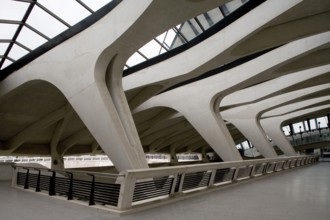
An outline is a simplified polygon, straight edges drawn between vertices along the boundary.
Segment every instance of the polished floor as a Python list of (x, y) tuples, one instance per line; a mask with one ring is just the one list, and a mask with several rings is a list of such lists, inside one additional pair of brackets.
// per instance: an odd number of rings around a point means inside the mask
[(155, 220), (159, 219), (168, 220), (190, 220), (194, 219), (203, 220), (216, 220), (220, 219), (227, 220), (302, 220), (330, 220), (330, 162), (321, 162), (321, 163), (297, 169), (277, 175), (275, 175), (215, 192), (192, 198), (188, 200), (180, 201), (167, 205), (153, 209), (144, 211), (126, 216), (117, 216), (104, 211), (63, 200), (52, 198), (48, 196), (17, 189), (11, 188), (9, 182), (0, 182), (0, 220), (44, 220), (110, 220), (114, 219), (129, 220), (137, 219), (150, 220)]

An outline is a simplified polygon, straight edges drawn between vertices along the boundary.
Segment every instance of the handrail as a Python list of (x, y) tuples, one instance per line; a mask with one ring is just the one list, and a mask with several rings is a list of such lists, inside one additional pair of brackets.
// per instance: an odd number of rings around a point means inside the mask
[(15, 165), (17, 164), (11, 166), (14, 168), (20, 168), (27, 169), (40, 170), (44, 170), (49, 172), (53, 172), (53, 171), (61, 173), (61, 172), (64, 173), (81, 174), (90, 175), (102, 176), (111, 177), (121, 177), (126, 175), (124, 174), (113, 174), (109, 173), (95, 172), (79, 171), (68, 169), (69, 170), (55, 169), (51, 169), (39, 167), (28, 166), (20, 165)]
[(201, 171), (207, 169), (211, 170), (212, 169), (219, 169), (235, 167), (242, 166), (253, 165), (263, 163), (277, 162), (287, 160), (297, 159), (307, 157), (315, 157), (310, 155), (306, 155), (304, 156), (297, 156), (281, 157), (275, 158), (257, 159), (253, 160), (237, 161), (221, 162), (211, 163), (197, 164), (187, 165), (183, 165), (168, 167), (161, 167), (149, 169), (133, 169), (124, 171), (123, 173), (133, 173), (137, 175), (139, 175), (139, 173), (157, 173), (157, 171), (160, 173), (164, 171), (171, 172), (190, 172)]
[[(164, 201), (177, 198), (185, 194), (198, 191), (199, 193), (229, 184), (234, 184), (238, 182), (290, 169), (319, 162), (319, 157), (311, 155), (304, 155), (302, 156), (280, 157), (274, 158), (214, 163), (175, 166), (144, 169), (135, 169), (123, 171), (119, 174), (110, 174), (94, 172), (40, 168), (15, 165), (13, 167), (27, 169), (24, 173), (16, 169), (14, 177), (13, 183), (21, 186), (27, 189), (34, 189), (38, 192), (43, 191), (48, 191), (49, 195), (66, 195), (68, 200), (76, 198), (86, 200), (89, 205), (100, 204), (106, 204), (115, 208), (116, 212), (121, 211), (125, 212), (130, 210), (143, 204), (152, 204), (152, 201)], [(114, 180), (97, 182), (95, 178), (97, 175), (108, 177), (122, 177)], [(73, 178), (74, 173), (91, 176), (89, 178), (77, 179)], [(52, 175), (41, 175), (40, 169), (52, 172)], [(68, 173), (64, 177), (56, 175), (56, 172), (63, 173)], [(33, 169), (39, 171), (38, 174), (28, 172)]]

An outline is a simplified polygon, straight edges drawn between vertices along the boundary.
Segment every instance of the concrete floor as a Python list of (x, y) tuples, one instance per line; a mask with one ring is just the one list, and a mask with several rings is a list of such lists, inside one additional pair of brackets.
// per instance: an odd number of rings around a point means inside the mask
[(309, 220), (313, 219), (322, 220), (330, 220), (330, 163), (323, 162), (318, 164), (298, 169), (251, 182), (186, 200), (130, 215), (120, 217), (98, 209), (88, 207), (70, 202), (52, 198), (48, 196), (17, 189), (11, 188), (9, 182), (0, 182), (0, 220), (34, 220), (38, 219), (57, 220), (107, 220), (117, 219), (126, 220), (141, 219), (145, 220), (152, 219), (176, 220), (195, 219), (201, 220), (205, 219), (210, 220), (216, 220), (220, 219), (229, 220), (237, 220), (241, 219), (248, 220), (296, 220)]

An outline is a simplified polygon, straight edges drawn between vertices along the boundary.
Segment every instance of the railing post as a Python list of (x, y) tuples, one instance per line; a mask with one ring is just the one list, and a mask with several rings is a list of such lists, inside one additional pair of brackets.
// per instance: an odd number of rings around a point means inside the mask
[(249, 176), (252, 177), (254, 177), (255, 171), (255, 163), (254, 165), (250, 165), (251, 169)]
[(41, 172), (42, 171), (38, 170), (38, 174), (36, 186), (36, 190), (34, 191), (38, 192), (42, 191), (40, 189), (40, 180)]
[(178, 173), (174, 174), (173, 181), (171, 185), (170, 195), (176, 194), (175, 193), (176, 184), (178, 179), (178, 174), (176, 174)]
[(49, 188), (49, 195), (51, 196), (55, 195), (55, 188), (56, 172), (54, 171), (52, 171), (52, 175), (50, 179)]
[(232, 180), (233, 181), (237, 181), (237, 179), (239, 171), (239, 166), (238, 166), (236, 167), (235, 168), (234, 174)]
[(213, 186), (214, 184), (215, 177), (216, 173), (216, 169), (213, 169), (211, 173), (210, 178), (208, 184), (209, 187)]
[(131, 208), (134, 194), (135, 184), (136, 181), (135, 174), (131, 173), (125, 173), (125, 178), (124, 176), (123, 182), (119, 183), (121, 184), (119, 196), (118, 205), (118, 209), (121, 210), (125, 210)]
[(267, 174), (267, 170), (269, 165), (269, 163), (265, 163), (264, 166), (262, 173), (263, 175), (266, 174)]
[(89, 206), (94, 205), (95, 205), (94, 199), (95, 183), (95, 175), (89, 174), (88, 175), (92, 176), (92, 182), (90, 194), (89, 199)]
[(29, 182), (28, 184), (29, 180), (29, 169), (27, 169), (26, 177), (25, 180), (24, 189), (28, 189), (29, 187)]
[(18, 170), (20, 168), (15, 167), (17, 166), (12, 165), (13, 170), (12, 177), (12, 184), (11, 182), (12, 187), (16, 187), (17, 186), (17, 182)]
[(176, 192), (180, 192), (178, 193), (182, 192), (183, 186), (185, 175), (185, 173), (182, 173), (181, 176), (179, 184), (178, 191)]
[(68, 198), (66, 199), (71, 200), (73, 199), (73, 173), (69, 173), (68, 171), (68, 174), (70, 174), (70, 181), (69, 185)]

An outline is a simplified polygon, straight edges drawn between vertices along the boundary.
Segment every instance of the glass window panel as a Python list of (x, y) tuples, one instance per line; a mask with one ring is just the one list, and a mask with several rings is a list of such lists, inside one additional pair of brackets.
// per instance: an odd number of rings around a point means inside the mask
[(21, 21), (29, 5), (29, 3), (20, 2), (11, 0), (1, 0), (0, 15), (0, 19), (11, 20)]
[(51, 11), (56, 15), (71, 25), (73, 25), (77, 23), (86, 17), (90, 15), (90, 13), (82, 6), (74, 0), (38, 0), (39, 3)]
[(3, 69), (13, 63), (9, 60), (7, 58), (1, 68), (2, 69)]
[(323, 128), (327, 127), (327, 123), (324, 117), (319, 117), (321, 118), (317, 118), (318, 127)]
[(300, 133), (301, 130), (303, 133), (304, 129), (303, 124), (304, 123), (301, 122), (293, 124), (294, 132), (295, 133)]
[(34, 7), (27, 21), (28, 24), (44, 34), (49, 37), (52, 38), (67, 29), (68, 28), (50, 15), (38, 7)]
[(162, 54), (166, 52), (167, 52), (166, 49), (165, 50), (162, 46), (160, 53), (158, 54)]
[(89, 7), (93, 10), (96, 11), (108, 3), (112, 1), (113, 0), (96, 0), (98, 1), (94, 0), (82, 0), (82, 2), (83, 2)]
[(10, 24), (6, 24), (0, 23), (0, 39), (12, 39), (18, 27), (18, 25)]
[(147, 57), (150, 59), (151, 58), (158, 55), (160, 51), (161, 47), (155, 40), (153, 40), (149, 42), (141, 48), (138, 50), (142, 53)]
[(308, 123), (307, 121), (304, 121), (305, 129), (307, 132), (309, 130)]
[(206, 17), (202, 14), (202, 15), (197, 16), (198, 19), (201, 24), (205, 30), (209, 28), (210, 26), (210, 25), (207, 21)]
[(204, 15), (201, 15), (202, 18), (203, 16), (205, 21), (202, 23), (204, 28), (207, 29), (211, 26), (223, 19), (224, 17), (221, 12), (220, 9), (216, 8), (209, 11)]
[(4, 55), (5, 51), (6, 51), (8, 46), (9, 46), (9, 43), (0, 43), (0, 55)]
[(180, 31), (187, 40), (189, 41), (197, 36), (201, 31), (197, 31), (196, 27), (191, 23), (193, 22), (190, 22), (186, 21), (181, 28)]
[(249, 149), (249, 145), (247, 141), (242, 142), (241, 144), (244, 150), (245, 149)]
[(177, 34), (174, 39), (170, 47), (170, 49), (172, 49), (182, 45), (186, 42), (185, 41), (179, 34)]
[(242, 2), (241, 0), (234, 0), (226, 4), (225, 5), (229, 13), (231, 13), (244, 4)]
[(316, 126), (315, 119), (310, 119), (310, 121), (311, 129), (314, 130), (316, 129)]
[(42, 37), (34, 32), (28, 28), (27, 27), (23, 27), (20, 33), (20, 34), (17, 39), (18, 42), (26, 46), (32, 50), (36, 48), (46, 42), (47, 40)]
[(290, 135), (290, 130), (289, 126), (286, 126), (282, 127), (282, 129), (284, 133), (286, 136)]
[(141, 56), (141, 55), (136, 52), (137, 53), (135, 53), (127, 60), (126, 64), (129, 66), (133, 66), (142, 62), (146, 60), (146, 59)]
[(14, 44), (9, 54), (9, 58), (10, 57), (15, 60), (17, 60), (28, 53), (28, 51), (19, 46), (15, 44)]
[(176, 35), (176, 34), (173, 29), (171, 29), (167, 31), (167, 34), (165, 39), (164, 42), (168, 49), (170, 49), (174, 39)]
[(166, 35), (166, 32), (163, 33), (157, 37), (156, 38), (158, 41), (162, 43), (163, 42)]

